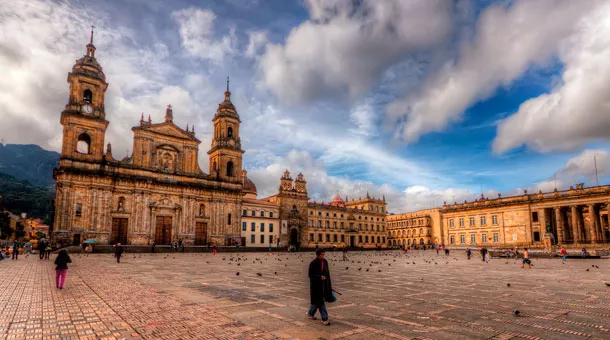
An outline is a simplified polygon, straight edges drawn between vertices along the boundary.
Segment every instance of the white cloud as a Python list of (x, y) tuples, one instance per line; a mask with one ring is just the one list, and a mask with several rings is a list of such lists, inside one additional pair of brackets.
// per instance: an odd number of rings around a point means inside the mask
[(579, 22), (576, 33), (564, 42), (560, 50), (559, 57), (564, 65), (561, 83), (554, 87), (550, 93), (546, 93), (522, 103), (519, 108), (518, 112), (501, 122), (493, 146), (494, 151), (501, 153), (525, 144), (532, 149), (542, 152), (548, 152), (558, 150), (574, 150), (582, 147), (592, 140), (610, 138), (610, 63), (610, 4), (606, 2)]
[[(403, 189), (387, 184), (377, 185), (370, 181), (349, 179), (348, 177), (329, 175), (325, 162), (315, 157), (308, 151), (292, 149), (283, 157), (279, 157), (266, 166), (248, 169), (248, 177), (253, 180), (257, 187), (259, 197), (269, 196), (277, 193), (280, 178), (286, 168), (290, 171), (293, 178), (301, 171), (308, 182), (307, 186), (309, 195), (312, 201), (323, 202), (329, 202), (338, 193), (343, 197), (347, 196), (351, 199), (363, 197), (368, 193), (372, 196), (381, 197), (385, 195), (388, 206), (388, 211), (397, 213), (439, 207), (445, 200), (449, 203), (454, 201), (461, 202), (465, 200), (472, 200), (479, 197), (469, 190), (462, 188), (450, 188), (442, 190), (434, 190), (424, 186), (410, 186)], [(491, 191), (485, 194), (497, 194)]]
[(401, 61), (405, 56), (431, 47), (445, 40), (452, 27), (452, 13), (453, 5), (450, 1), (438, 0), (389, 0), (385, 1), (367, 0), (357, 2), (346, 0), (306, 0), (311, 19), (292, 29), (283, 45), (269, 44), (260, 62), (260, 67), (265, 85), (284, 102), (301, 103), (316, 99), (347, 95), (352, 99), (359, 97), (391, 66)]
[(247, 32), (249, 40), (248, 44), (245, 51), (245, 55), (249, 57), (257, 57), (264, 53), (266, 45), (268, 44), (268, 31), (252, 30)]
[(191, 7), (172, 12), (172, 17), (179, 26), (179, 30), (182, 46), (192, 55), (200, 58), (204, 60), (209, 60), (217, 63), (221, 63), (226, 55), (231, 54), (233, 50), (232, 47), (233, 32), (218, 39), (215, 39), (213, 25), (216, 19), (214, 12), (193, 7)]
[(561, 41), (573, 31), (576, 22), (600, 2), (594, 1), (518, 0), (491, 5), (485, 9), (479, 19), (472, 39), (466, 37), (459, 47), (459, 54), (457, 58), (448, 62), (429, 76), (418, 91), (411, 93), (389, 105), (388, 112), (390, 120), (401, 123), (399, 134), (402, 139), (408, 142), (416, 141), (423, 134), (433, 131), (441, 131), (451, 122), (459, 119), (465, 110), (475, 102), (489, 97), (501, 86), (508, 86), (534, 64), (543, 64), (557, 53)]
[(610, 175), (610, 154), (607, 150), (599, 149), (587, 149), (567, 161), (564, 167), (556, 171), (551, 178), (540, 182), (530, 188), (530, 192), (550, 192), (557, 188), (557, 190), (564, 190), (578, 183), (584, 182), (588, 186), (596, 185), (597, 178), (601, 178)]

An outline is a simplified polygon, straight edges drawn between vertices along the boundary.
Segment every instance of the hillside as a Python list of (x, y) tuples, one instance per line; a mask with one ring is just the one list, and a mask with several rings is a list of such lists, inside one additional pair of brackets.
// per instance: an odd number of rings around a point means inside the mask
[(39, 145), (32, 145), (10, 144), (4, 145), (0, 144), (0, 172), (14, 177), (17, 179), (27, 181), (33, 185), (45, 188), (52, 190), (55, 183), (52, 177), (53, 168), (57, 166), (59, 160), (60, 154), (56, 152), (44, 150)]
[(40, 218), (46, 221), (50, 218), (51, 206), (54, 196), (54, 192), (41, 187), (34, 186), (26, 181), (19, 180), (11, 176), (0, 173), (0, 194), (3, 207), (11, 212), (19, 214), (24, 212), (28, 213), (28, 217), (33, 217)]

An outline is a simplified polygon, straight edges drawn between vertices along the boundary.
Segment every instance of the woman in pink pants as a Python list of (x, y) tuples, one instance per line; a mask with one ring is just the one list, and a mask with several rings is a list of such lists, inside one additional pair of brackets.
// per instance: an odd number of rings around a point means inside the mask
[(67, 252), (64, 249), (60, 250), (56, 259), (55, 258), (56, 270), (56, 288), (63, 289), (68, 267), (67, 264), (72, 262)]

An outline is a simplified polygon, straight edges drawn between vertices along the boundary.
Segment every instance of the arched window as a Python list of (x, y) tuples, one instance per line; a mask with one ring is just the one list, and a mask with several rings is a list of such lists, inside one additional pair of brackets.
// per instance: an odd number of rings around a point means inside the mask
[(411, 245), (411, 240), (408, 240), (408, 245)]
[(84, 154), (88, 154), (90, 153), (90, 149), (91, 139), (88, 134), (84, 133), (82, 133), (78, 138), (76, 147), (76, 151), (79, 153)]
[(423, 230), (421, 227), (419, 230), (419, 234), (422, 235), (423, 234)]
[(232, 127), (229, 126), (227, 129), (227, 137), (232, 137), (233, 135), (233, 131)]
[(92, 101), (92, 91), (88, 89), (86, 89), (83, 93), (83, 101), (89, 103), (93, 102)]
[(233, 162), (231, 161), (230, 160), (227, 164), (227, 171), (226, 173), (227, 177), (233, 177)]
[(215, 160), (213, 163), (213, 171), (216, 171), (217, 169), (217, 164)]
[(422, 237), (420, 240), (420, 244), (423, 245), (424, 245), (424, 240)]

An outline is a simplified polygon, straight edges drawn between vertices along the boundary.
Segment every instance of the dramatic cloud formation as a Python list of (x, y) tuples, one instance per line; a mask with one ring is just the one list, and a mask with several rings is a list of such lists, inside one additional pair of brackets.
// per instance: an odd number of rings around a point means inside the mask
[(311, 100), (336, 96), (341, 97), (346, 93), (353, 99), (363, 95), (385, 70), (410, 54), (423, 50), (441, 42), (447, 38), (452, 26), (452, 2), (442, 0), (390, 0), (386, 1), (366, 0), (362, 1), (316, 0), (306, 0), (311, 18), (292, 30), (283, 45), (270, 44), (262, 58), (260, 66), (266, 86), (283, 101), (294, 103), (303, 103)]
[(191, 54), (202, 59), (210, 60), (220, 64), (226, 55), (232, 53), (232, 38), (233, 32), (217, 40), (214, 37), (214, 32), (213, 25), (216, 19), (216, 15), (211, 10), (204, 10), (193, 7), (189, 7), (172, 13), (173, 18), (180, 28), (179, 31), (183, 47)]
[[(431, 131), (443, 131), (451, 121), (458, 119), (467, 108), (477, 101), (491, 96), (499, 86), (507, 86), (526, 71), (531, 65), (544, 63), (554, 56), (560, 45), (560, 41), (572, 32), (575, 22), (594, 7), (597, 1), (585, 1), (529, 0), (505, 2), (489, 6), (479, 17), (473, 39), (467, 39), (461, 43), (457, 59), (448, 61), (443, 67), (431, 74), (420, 89), (389, 105), (388, 110), (392, 121), (403, 122), (399, 136), (408, 143), (418, 140), (421, 135)], [(544, 17), (552, 20), (539, 20)]]
[(610, 4), (606, 2), (604, 6), (600, 7), (579, 22), (576, 33), (566, 40), (560, 50), (559, 58), (565, 64), (561, 83), (550, 92), (522, 103), (517, 113), (502, 122), (498, 127), (498, 133), (493, 145), (495, 152), (501, 153), (525, 144), (535, 150), (543, 152), (558, 150), (572, 150), (583, 147), (588, 141), (610, 138), (610, 64), (606, 61), (610, 60)]

